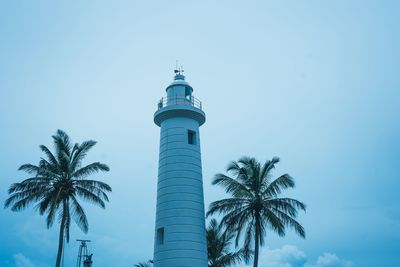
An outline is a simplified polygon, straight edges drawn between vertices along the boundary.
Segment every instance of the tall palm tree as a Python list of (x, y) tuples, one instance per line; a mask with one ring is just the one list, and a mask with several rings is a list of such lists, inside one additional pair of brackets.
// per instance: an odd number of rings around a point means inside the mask
[(105, 202), (109, 200), (106, 192), (111, 192), (111, 187), (106, 183), (95, 180), (88, 179), (88, 176), (103, 171), (109, 171), (109, 167), (99, 162), (95, 162), (82, 167), (82, 162), (88, 152), (97, 142), (91, 140), (78, 144), (72, 145), (69, 136), (64, 132), (60, 130), (53, 136), (55, 151), (55, 155), (45, 146), (41, 144), (40, 148), (46, 156), (46, 158), (41, 158), (38, 165), (26, 164), (22, 165), (19, 169), (30, 174), (32, 177), (21, 182), (12, 184), (7, 192), (11, 195), (5, 202), (5, 208), (10, 207), (12, 211), (19, 211), (24, 209), (33, 204), (35, 204), (41, 215), (46, 214), (46, 218), (47, 228), (51, 228), (56, 218), (60, 224), (58, 250), (56, 263), (56, 267), (60, 266), (64, 242), (64, 237), (69, 243), (70, 233), (71, 217), (85, 234), (88, 232), (88, 221), (85, 213), (78, 201), (78, 197), (104, 208), (105, 208)]
[(230, 232), (223, 232), (223, 228), (218, 225), (217, 219), (211, 219), (206, 231), (207, 237), (208, 261), (208, 267), (226, 267), (234, 265), (232, 264), (237, 264), (243, 261), (246, 261), (250, 258), (251, 252), (241, 249), (235, 252), (230, 252), (231, 246), (233, 245), (232, 242), (234, 238), (234, 234)]
[(220, 224), (225, 225), (227, 230), (236, 233), (235, 243), (238, 247), (239, 239), (244, 236), (244, 248), (248, 249), (254, 246), (254, 267), (258, 267), (259, 248), (264, 245), (267, 227), (273, 230), (280, 236), (284, 236), (286, 227), (291, 226), (301, 237), (305, 238), (305, 230), (295, 219), (298, 213), (298, 208), (305, 211), (306, 207), (305, 204), (295, 199), (289, 198), (280, 198), (279, 195), (284, 189), (291, 188), (295, 186), (294, 180), (289, 174), (285, 174), (273, 180), (271, 172), (279, 161), (279, 158), (275, 157), (271, 160), (267, 161), (263, 164), (259, 163), (255, 158), (243, 157), (236, 162), (234, 161), (227, 166), (227, 171), (232, 177), (220, 173), (215, 175), (212, 184), (224, 186), (225, 190), (231, 197), (211, 203), (208, 211), (207, 216), (217, 213), (224, 214)]

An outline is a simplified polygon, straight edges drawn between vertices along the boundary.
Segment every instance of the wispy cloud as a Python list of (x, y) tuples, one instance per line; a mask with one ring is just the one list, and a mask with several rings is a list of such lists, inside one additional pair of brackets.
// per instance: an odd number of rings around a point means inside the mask
[(32, 261), (24, 255), (22, 253), (18, 253), (13, 255), (15, 266), (16, 267), (36, 267), (36, 265), (32, 263)]
[[(45, 222), (45, 217), (31, 216), (30, 219), (18, 225), (16, 232), (20, 239), (27, 245), (32, 247), (36, 247), (38, 246), (49, 249), (53, 249), (57, 239), (57, 230), (53, 229), (46, 229)], [(32, 242), (33, 239), (36, 242)]]
[(315, 265), (306, 266), (309, 267), (351, 267), (352, 265), (353, 264), (349, 261), (341, 259), (335, 254), (329, 253), (324, 253), (323, 255), (319, 256)]
[(281, 248), (275, 249), (267, 249), (263, 251), (260, 255), (259, 266), (262, 267), (349, 267), (353, 266), (351, 261), (340, 259), (336, 254), (332, 253), (324, 253), (317, 258), (316, 262), (309, 262), (306, 253), (295, 246), (291, 245), (285, 245)]

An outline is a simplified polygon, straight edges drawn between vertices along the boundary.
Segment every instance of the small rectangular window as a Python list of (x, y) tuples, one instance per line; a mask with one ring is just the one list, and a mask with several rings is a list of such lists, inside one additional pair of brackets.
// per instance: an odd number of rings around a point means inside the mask
[(164, 244), (164, 227), (160, 227), (162, 228), (158, 228), (157, 231), (157, 244), (161, 244), (160, 245)]
[(188, 143), (193, 145), (196, 144), (196, 132), (192, 131), (193, 130), (188, 130)]

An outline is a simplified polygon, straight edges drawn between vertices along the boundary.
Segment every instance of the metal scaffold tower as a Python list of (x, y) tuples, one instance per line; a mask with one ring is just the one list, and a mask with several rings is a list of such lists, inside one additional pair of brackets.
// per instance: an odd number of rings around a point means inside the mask
[(81, 242), (79, 249), (76, 267), (81, 267), (82, 262), (83, 263), (83, 267), (91, 267), (92, 265), (92, 255), (94, 254), (88, 254), (87, 242), (90, 242), (90, 240), (85, 240), (77, 239), (78, 242)]

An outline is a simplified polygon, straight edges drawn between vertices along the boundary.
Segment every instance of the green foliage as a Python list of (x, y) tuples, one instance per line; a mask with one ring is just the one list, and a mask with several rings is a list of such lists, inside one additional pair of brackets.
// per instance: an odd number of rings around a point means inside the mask
[(305, 230), (295, 219), (298, 213), (298, 208), (305, 211), (306, 207), (305, 204), (297, 200), (290, 198), (280, 198), (279, 196), (284, 190), (296, 186), (293, 179), (290, 175), (285, 174), (273, 180), (271, 171), (275, 168), (275, 164), (279, 162), (279, 158), (275, 157), (271, 160), (261, 164), (255, 158), (243, 157), (237, 161), (232, 162), (227, 166), (227, 171), (231, 176), (219, 173), (215, 175), (212, 184), (223, 186), (225, 190), (232, 197), (213, 202), (210, 204), (207, 216), (219, 213), (224, 215), (220, 223), (226, 227), (226, 231), (236, 233), (235, 246), (239, 246), (239, 240), (244, 239), (244, 243), (243, 248), (248, 251), (254, 247), (254, 267), (258, 267), (258, 260), (259, 246), (264, 245), (267, 228), (277, 232), (279, 236), (284, 236), (286, 227), (292, 227), (301, 237), (305, 238)]
[(238, 264), (243, 261), (247, 261), (251, 257), (251, 252), (243, 249), (233, 252), (229, 251), (232, 247), (232, 242), (234, 238), (234, 234), (229, 232), (223, 231), (222, 227), (218, 225), (217, 219), (212, 219), (209, 224), (207, 228), (207, 239), (208, 261), (208, 267), (226, 267), (231, 266), (234, 264)]
[(22, 165), (19, 169), (28, 173), (31, 177), (21, 182), (12, 184), (8, 190), (9, 198), (5, 201), (4, 206), (6, 208), (10, 207), (12, 211), (20, 211), (33, 204), (35, 205), (41, 215), (46, 215), (46, 224), (49, 229), (57, 218), (60, 223), (60, 228), (59, 247), (56, 266), (59, 266), (64, 236), (68, 243), (70, 237), (69, 232), (72, 218), (78, 226), (84, 233), (88, 233), (88, 221), (85, 213), (77, 198), (81, 198), (105, 209), (105, 202), (109, 201), (107, 193), (112, 191), (111, 187), (106, 183), (95, 180), (87, 179), (90, 175), (109, 170), (107, 165), (97, 162), (82, 167), (82, 161), (90, 149), (97, 143), (94, 141), (86, 141), (81, 144), (72, 145), (68, 136), (65, 132), (58, 130), (56, 134), (53, 138), (55, 149), (55, 155), (45, 146), (41, 144), (40, 148), (45, 154), (46, 158), (41, 158), (38, 165), (26, 164)]
[(154, 261), (150, 260), (147, 262), (141, 262), (137, 264), (134, 265), (134, 267), (151, 267), (153, 263), (153, 262)]

